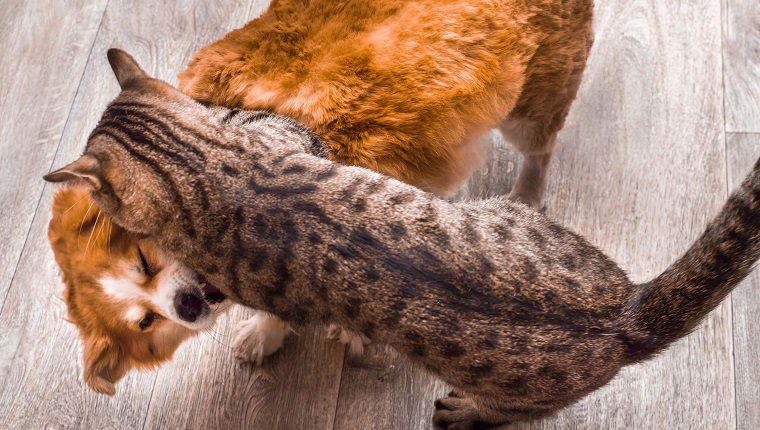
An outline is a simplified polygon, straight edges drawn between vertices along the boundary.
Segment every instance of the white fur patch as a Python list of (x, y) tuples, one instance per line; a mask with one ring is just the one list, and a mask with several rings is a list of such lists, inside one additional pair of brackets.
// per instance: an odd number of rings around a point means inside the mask
[(138, 306), (130, 306), (125, 313), (125, 318), (129, 321), (136, 323), (140, 322), (145, 316), (146, 312), (142, 307)]
[(100, 283), (105, 293), (116, 300), (125, 301), (130, 301), (149, 296), (133, 281), (124, 277), (120, 278), (113, 278), (107, 277), (100, 279)]

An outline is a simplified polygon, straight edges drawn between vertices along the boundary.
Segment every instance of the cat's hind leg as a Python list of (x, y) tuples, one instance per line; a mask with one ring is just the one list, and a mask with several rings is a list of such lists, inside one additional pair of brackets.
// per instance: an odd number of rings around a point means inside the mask
[(362, 334), (353, 332), (335, 324), (331, 324), (327, 329), (327, 338), (341, 343), (347, 346), (350, 356), (359, 356), (363, 354), (365, 346), (371, 343), (370, 339)]
[(442, 430), (484, 430), (515, 422), (531, 420), (546, 415), (549, 411), (537, 409), (496, 409), (489, 405), (494, 400), (486, 401), (479, 401), (477, 397), (472, 397), (452, 391), (447, 397), (436, 399), (435, 404), (435, 411), (433, 417), (434, 428)]

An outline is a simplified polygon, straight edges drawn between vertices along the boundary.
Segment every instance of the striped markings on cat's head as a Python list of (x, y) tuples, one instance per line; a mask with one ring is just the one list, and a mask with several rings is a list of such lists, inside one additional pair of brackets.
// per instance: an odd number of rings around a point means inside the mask
[[(108, 58), (122, 90), (105, 111), (98, 124), (89, 137), (84, 154), (74, 162), (45, 176), (45, 180), (50, 182), (82, 185), (90, 188), (93, 200), (115, 223), (128, 231), (154, 237), (166, 237), (171, 228), (180, 228), (193, 238), (197, 238), (197, 226), (193, 224), (190, 213), (214, 211), (212, 200), (216, 193), (224, 192), (225, 184), (209, 183), (206, 170), (232, 172), (238, 171), (225, 163), (223, 154), (233, 153), (239, 159), (255, 158), (249, 146), (268, 154), (280, 151), (321, 153), (324, 149), (317, 138), (293, 120), (265, 112), (248, 112), (239, 116), (240, 111), (202, 105), (168, 84), (147, 75), (132, 57), (124, 51), (110, 49)], [(252, 139), (245, 146), (227, 142), (221, 136), (226, 130), (239, 138), (241, 134)], [(238, 133), (242, 125), (256, 129), (249, 133)]]
[(84, 380), (96, 391), (112, 395), (116, 392), (114, 383), (131, 369), (150, 369), (170, 359), (179, 345), (198, 331), (210, 328), (218, 316), (231, 305), (220, 293), (191, 270), (168, 257), (148, 240), (115, 226), (93, 203), (86, 187), (59, 188), (54, 197), (53, 213), (48, 232), (51, 244), (65, 283), (64, 297), (68, 310), (68, 319), (77, 326), (84, 340)]
[[(181, 199), (169, 180), (165, 171), (166, 162), (177, 156), (176, 149), (193, 131), (186, 129), (179, 130), (182, 113), (195, 109), (208, 109), (163, 81), (150, 77), (128, 53), (111, 48), (108, 53), (108, 58), (122, 91), (106, 110), (97, 126), (89, 137), (84, 155), (72, 163), (43, 177), (50, 182), (77, 184), (89, 187), (94, 201), (117, 224), (131, 232), (152, 235), (163, 231), (165, 223), (176, 216), (176, 205)], [(164, 122), (174, 124), (172, 128), (164, 127)], [(161, 108), (157, 108), (157, 100), (161, 101)]]

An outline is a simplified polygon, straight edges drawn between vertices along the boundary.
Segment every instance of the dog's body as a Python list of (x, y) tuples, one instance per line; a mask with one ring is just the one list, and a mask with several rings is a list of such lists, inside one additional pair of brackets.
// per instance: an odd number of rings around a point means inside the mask
[(546, 172), (557, 136), (577, 92), (592, 40), (592, 1), (516, 0), (382, 0), (369, 2), (360, 0), (275, 0), (261, 17), (199, 51), (179, 77), (179, 89), (199, 101), (222, 106), (269, 111), (295, 119), (320, 136), (332, 161), (366, 167), (438, 194), (447, 194), (467, 178), (482, 158), (473, 140), (489, 128), (498, 127), (509, 141), (525, 156), (524, 166), (510, 196), (534, 207), (540, 204), (546, 181)]
[[(578, 88), (590, 45), (592, 4), (590, 0), (558, 1), (471, 0), (447, 1), (275, 0), (262, 16), (198, 52), (179, 78), (181, 91), (200, 101), (226, 106), (268, 110), (297, 119), (319, 134), (324, 155), (336, 161), (367, 167), (440, 194), (447, 194), (466, 178), (482, 157), (473, 140), (482, 132), (495, 126), (525, 155), (525, 162), (510, 197), (537, 207), (540, 202), (556, 137)], [(188, 269), (164, 273), (164, 268), (177, 267), (148, 244), (112, 225), (83, 190), (74, 188), (57, 193), (49, 236), (67, 287), (65, 296), (70, 317), (85, 338), (85, 380), (99, 392), (114, 393), (113, 383), (131, 367), (147, 368), (169, 359), (177, 346), (199, 328), (213, 324), (214, 317), (228, 306), (213, 306), (189, 325), (167, 301), (148, 299), (154, 290), (187, 287)], [(233, 346), (237, 358), (257, 362), (278, 349), (289, 330), (288, 324), (261, 312), (238, 326)], [(353, 352), (360, 351), (366, 339), (332, 326), (328, 335), (349, 345)], [(110, 362), (115, 373), (98, 379), (100, 364)], [(154, 266), (155, 276), (145, 277), (145, 260)]]

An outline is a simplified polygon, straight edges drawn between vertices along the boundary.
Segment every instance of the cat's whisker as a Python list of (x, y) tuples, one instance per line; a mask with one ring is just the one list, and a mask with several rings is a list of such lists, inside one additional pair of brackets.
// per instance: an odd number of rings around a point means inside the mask
[(79, 199), (65, 211), (61, 214), (61, 216), (65, 215), (67, 213), (76, 206), (83, 200), (88, 196), (85, 195)]
[(88, 239), (84, 254), (86, 256), (88, 252), (90, 244), (92, 239), (102, 212), (101, 210), (98, 210), (98, 214), (97, 214), (95, 222), (93, 225), (92, 230)]
[(82, 230), (84, 224), (87, 219), (88, 215), (94, 204), (94, 202), (93, 200), (84, 215), (80, 224), (79, 233), (78, 231), (78, 236), (81, 236)]

